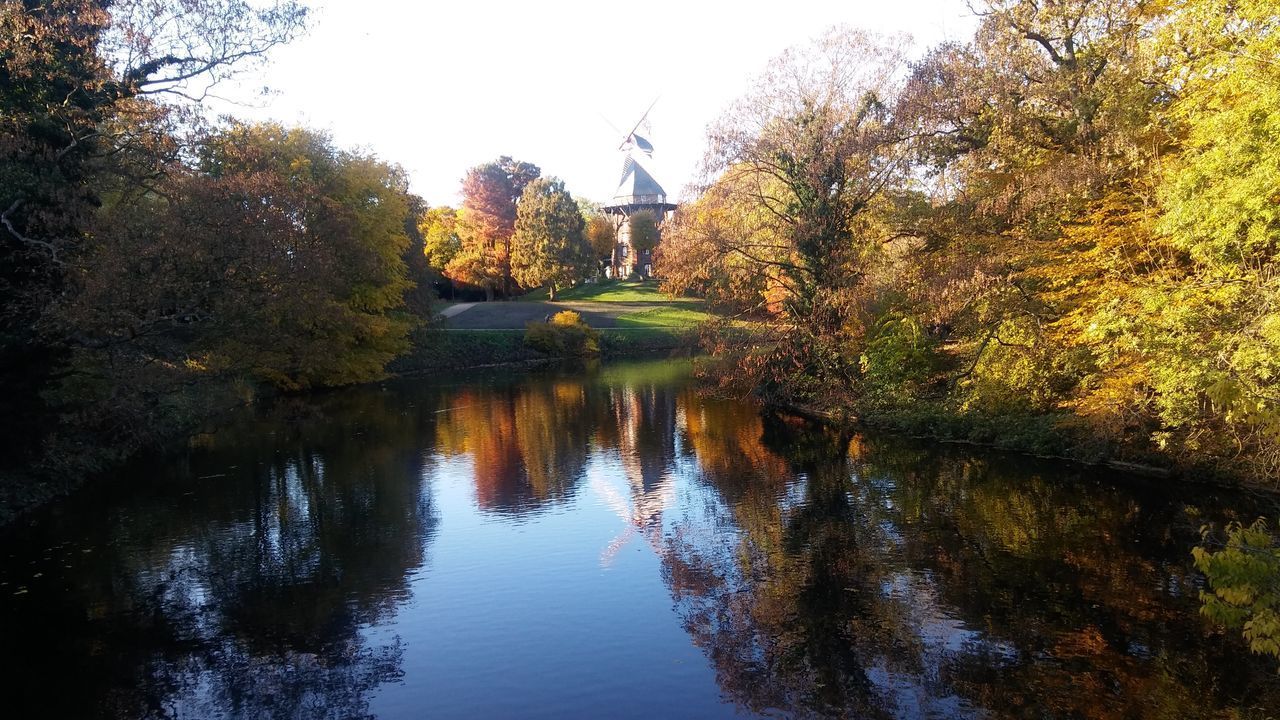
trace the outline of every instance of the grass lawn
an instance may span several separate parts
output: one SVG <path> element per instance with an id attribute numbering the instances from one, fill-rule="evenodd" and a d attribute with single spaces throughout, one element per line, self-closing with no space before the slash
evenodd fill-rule
<path id="1" fill-rule="evenodd" d="M 470 303 L 442 321 L 442 328 L 452 330 L 523 330 L 528 322 L 543 319 L 563 310 L 571 309 L 579 313 L 588 324 L 597 329 L 616 328 L 620 330 L 659 329 L 686 330 L 694 327 L 712 317 L 702 300 L 690 298 L 672 299 L 659 292 L 658 281 L 610 281 L 586 284 L 561 292 L 554 303 L 546 300 L 547 290 L 539 289 L 512 300 Z M 440 303 L 433 308 L 439 313 L 443 313 L 458 303 Z"/>
<path id="2" fill-rule="evenodd" d="M 660 292 L 658 280 L 641 281 L 623 280 L 587 283 L 560 291 L 555 302 L 568 301 L 611 302 L 634 303 L 639 302 L 668 303 L 698 303 L 694 299 L 671 298 Z M 525 301 L 548 301 L 548 292 L 546 288 L 539 288 L 521 297 Z"/>
<path id="3" fill-rule="evenodd" d="M 621 328 L 644 327 L 669 327 L 676 328 L 693 327 L 713 317 L 697 304 L 683 304 L 661 306 L 621 315 L 616 318 L 616 327 Z"/>

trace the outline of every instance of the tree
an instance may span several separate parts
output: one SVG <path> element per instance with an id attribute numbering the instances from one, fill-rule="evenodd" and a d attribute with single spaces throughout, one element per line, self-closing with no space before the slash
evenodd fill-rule
<path id="1" fill-rule="evenodd" d="M 1159 118 L 1178 129 L 1179 151 L 1159 167 L 1157 232 L 1179 259 L 1164 283 L 1141 296 L 1156 318 L 1140 337 L 1153 355 L 1151 385 L 1158 394 L 1157 412 L 1169 430 L 1161 439 L 1176 447 L 1207 437 L 1192 448 L 1216 458 L 1233 458 L 1257 477 L 1274 479 L 1280 466 L 1280 394 L 1276 390 L 1280 367 L 1280 192 L 1280 28 L 1273 3 L 1258 1 L 1183 0 L 1171 4 L 1169 21 L 1156 41 L 1163 81 L 1173 98 Z M 1226 543 L 1217 545 L 1206 530 L 1204 546 L 1195 549 L 1196 566 L 1207 575 L 1213 592 L 1201 592 L 1204 614 L 1230 627 L 1240 628 L 1253 651 L 1280 657 L 1280 548 L 1274 530 L 1260 520 L 1247 527 L 1237 523 L 1226 527 Z"/>
<path id="2" fill-rule="evenodd" d="M 393 171 L 397 178 L 396 184 L 406 204 L 407 211 L 404 218 L 404 234 L 409 241 L 403 253 L 409 287 L 406 291 L 404 308 L 416 318 L 426 318 L 431 316 L 431 304 L 436 298 L 434 284 L 440 277 L 439 270 L 431 266 L 428 260 L 426 248 L 426 238 L 422 231 L 423 218 L 429 209 L 424 199 L 408 191 L 408 180 L 402 169 L 394 166 Z"/>
<path id="3" fill-rule="evenodd" d="M 594 266 L 592 250 L 585 237 L 583 218 L 573 198 L 564 188 L 563 182 L 554 178 L 540 178 L 528 184 L 520 201 L 512 246 L 511 263 L 514 280 L 527 287 L 548 286 L 550 299 L 554 301 L 558 287 L 586 277 L 592 272 Z"/>
<path id="4" fill-rule="evenodd" d="M 93 269 L 81 257 L 99 209 L 116 203 L 152 202 L 148 195 L 158 179 L 178 165 L 175 107 L 161 101 L 199 100 L 217 82 L 261 59 L 270 49 L 295 37 L 304 29 L 307 11 L 291 1 L 251 5 L 241 0 L 196 0 L 180 3 L 157 3 L 140 0 L 53 0 L 49 2 L 6 2 L 0 5 L 0 238 L 0 386 L 10 389 L 0 401 L 0 436 L 5 440 L 4 460 L 25 465 L 53 427 L 48 422 L 53 416 L 43 397 L 53 376 L 62 372 L 81 331 L 53 316 L 63 298 Z"/>
<path id="5" fill-rule="evenodd" d="M 291 390 L 372 380 L 383 374 L 386 363 L 407 349 L 409 318 L 400 311 L 410 288 L 404 256 L 412 243 L 406 233 L 410 202 L 401 171 L 370 156 L 339 151 L 325 134 L 270 124 L 233 126 L 203 141 L 197 171 L 172 176 L 146 209 L 131 203 L 108 211 L 86 258 L 94 270 L 65 311 L 67 323 L 80 329 L 82 349 L 77 352 L 77 364 L 92 376 L 109 375 L 104 391 L 146 396 L 152 389 L 110 369 L 145 364 L 191 369 L 195 379 L 247 376 Z M 94 387 L 64 383 L 63 393 L 93 397 Z"/>
<path id="6" fill-rule="evenodd" d="M 836 289 L 857 278 L 856 259 L 867 241 L 876 243 L 880 239 L 859 237 L 858 217 L 867 211 L 886 185 L 905 169 L 905 149 L 897 137 L 892 110 L 905 66 L 904 56 L 889 43 L 847 28 L 835 28 L 810 46 L 789 50 L 773 61 L 757 83 L 758 89 L 738 101 L 709 131 L 711 144 L 705 162 L 707 170 L 730 179 L 741 177 L 744 182 L 732 183 L 748 203 L 774 215 L 789 227 L 784 236 L 793 256 L 780 264 L 793 290 L 788 305 L 795 316 L 819 320 L 812 312 L 821 292 Z"/>
<path id="7" fill-rule="evenodd" d="M 910 147 L 904 140 L 894 110 L 906 70 L 904 56 L 891 43 L 847 28 L 834 28 L 810 46 L 789 50 L 772 62 L 750 93 L 736 102 L 709 130 L 709 148 L 703 163 L 707 186 L 717 186 L 717 204 L 746 213 L 755 230 L 750 241 L 737 243 L 738 251 L 724 256 L 726 260 L 771 276 L 779 284 L 778 303 L 786 321 L 764 367 L 779 383 L 803 376 L 818 380 L 809 387 L 852 387 L 856 371 L 849 353 L 862 330 L 852 310 L 855 290 L 866 273 L 867 260 L 893 235 L 874 219 L 887 190 L 904 179 Z M 731 214 L 704 214 L 698 233 L 734 244 L 733 228 L 713 229 L 704 221 L 738 223 Z M 767 239 L 766 253 L 753 253 L 749 247 Z M 679 241 L 666 251 L 670 255 L 692 245 Z"/>
<path id="8" fill-rule="evenodd" d="M 232 187 L 266 180 L 265 192 L 252 186 L 251 199 L 269 203 L 270 211 L 288 217 L 294 231 L 266 237 L 282 254 L 266 260 L 295 283 L 293 297 L 279 299 L 266 292 L 249 305 L 243 326 L 218 339 L 226 357 L 250 359 L 253 372 L 287 388 L 346 384 L 381 377 L 386 363 L 407 349 L 408 319 L 397 315 L 409 284 L 402 255 L 410 244 L 404 228 L 409 209 L 401 171 L 370 156 L 337 150 L 326 135 L 302 129 L 268 125 L 238 126 L 206 143 L 203 165 L 216 185 L 222 180 Z"/>
<path id="9" fill-rule="evenodd" d="M 657 217 L 652 210 L 641 210 L 632 214 L 628 219 L 629 240 L 633 248 L 639 252 L 648 252 L 655 248 L 659 239 L 659 230 Z"/>
<path id="10" fill-rule="evenodd" d="M 585 235 L 594 255 L 603 266 L 608 266 L 613 270 L 612 275 L 616 278 L 617 272 L 616 264 L 617 230 L 615 224 L 609 217 L 599 212 L 584 214 L 586 218 Z"/>
<path id="11" fill-rule="evenodd" d="M 507 294 L 514 290 L 511 263 L 511 243 L 515 228 L 517 203 L 527 185 L 540 175 L 540 169 L 534 165 L 504 156 L 495 161 L 468 170 L 462 184 L 463 210 L 460 235 L 463 247 L 445 270 L 452 279 L 484 287 L 487 299 L 491 300 L 498 289 Z"/>
<path id="12" fill-rule="evenodd" d="M 21 467 L 34 459 L 47 422 L 53 419 L 41 396 L 55 367 L 65 358 L 57 338 L 45 330 L 47 311 L 66 284 L 68 254 L 74 251 L 94 208 L 93 182 L 100 171 L 98 160 L 108 147 L 95 131 L 113 117 L 115 101 L 110 89 L 115 77 L 95 48 L 111 21 L 104 7 L 97 3 L 68 1 L 31 6 L 11 1 L 0 5 L 0 225 L 0 386 L 7 388 L 0 398 L 0 436 L 5 464 Z"/>
<path id="13" fill-rule="evenodd" d="M 419 227 L 424 237 L 424 253 L 430 266 L 442 272 L 463 247 L 458 228 L 459 220 L 457 211 L 447 205 L 428 209 L 423 215 Z"/>
<path id="14" fill-rule="evenodd" d="M 1196 567 L 1208 577 L 1212 592 L 1201 591 L 1202 614 L 1230 627 L 1241 629 L 1253 652 L 1271 654 L 1280 660 L 1280 544 L 1262 519 L 1249 526 L 1233 523 L 1226 528 L 1227 542 L 1214 551 L 1199 546 L 1193 550 Z M 1205 529 L 1205 541 L 1210 540 L 1209 531 Z"/>
<path id="15" fill-rule="evenodd" d="M 757 182 L 736 173 L 720 179 L 693 202 L 680 207 L 664 230 L 662 250 L 655 259 L 655 272 L 661 279 L 664 291 L 672 295 L 693 294 L 704 298 L 720 309 L 732 311 L 751 311 L 766 306 L 786 282 L 779 269 L 790 257 L 785 251 L 786 241 L 778 236 L 779 227 L 774 216 L 750 203 L 748 195 L 730 186 L 734 182 Z"/>
<path id="16" fill-rule="evenodd" d="M 1256 0 L 1229 3 L 1212 0 L 1187 0 L 1176 4 L 1161 47 L 1163 58 L 1185 59 L 1183 63 L 1168 62 L 1164 82 L 1178 91 L 1161 118 L 1180 129 L 1180 151 L 1161 165 L 1157 231 L 1173 249 L 1187 258 L 1177 269 L 1190 275 L 1176 286 L 1185 310 L 1161 315 L 1159 343 L 1165 355 L 1155 384 L 1170 397 L 1169 415 L 1203 426 L 1205 408 L 1232 427 L 1224 452 L 1240 445 L 1253 446 L 1271 474 L 1280 469 L 1280 394 L 1275 390 L 1280 371 L 1280 198 L 1280 68 L 1280 33 L 1273 4 Z M 1211 406 L 1199 401 L 1201 394 L 1208 394 Z"/>
<path id="17" fill-rule="evenodd" d="M 126 0 L 108 3 L 91 0 L 57 0 L 47 3 L 5 3 L 0 13 L 0 82 L 6 89 L 0 107 L 5 118 L 0 143 L 5 161 L 0 177 L 0 222 L 9 240 L 3 245 L 5 267 L 13 270 L 11 277 L 39 278 L 40 289 L 5 284 L 5 290 L 22 296 L 20 304 L 29 306 L 27 320 L 40 313 L 41 296 L 57 292 L 61 276 L 70 267 L 92 207 L 103 204 L 108 184 L 119 180 L 142 181 L 161 172 L 174 156 L 172 139 L 155 140 L 171 128 L 170 109 L 154 101 L 162 97 L 192 99 L 192 85 L 204 86 L 194 99 L 303 31 L 307 11 L 293 2 L 277 2 L 254 8 L 242 0 L 202 0 L 173 4 Z M 151 167 L 130 166 L 148 150 L 155 151 Z"/>

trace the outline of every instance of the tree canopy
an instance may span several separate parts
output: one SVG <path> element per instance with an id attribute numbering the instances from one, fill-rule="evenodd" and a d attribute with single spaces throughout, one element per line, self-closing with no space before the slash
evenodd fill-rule
<path id="1" fill-rule="evenodd" d="M 600 212 L 595 211 L 585 215 L 586 220 L 584 232 L 594 255 L 603 263 L 612 267 L 616 261 L 617 229 L 612 219 Z"/>
<path id="2" fill-rule="evenodd" d="M 574 199 L 564 188 L 563 182 L 555 178 L 539 178 L 527 184 L 519 204 L 512 247 L 511 263 L 514 280 L 526 287 L 548 286 L 550 299 L 554 300 L 558 288 L 589 276 L 596 269 L 592 249 L 585 238 L 583 218 Z"/>
<path id="3" fill-rule="evenodd" d="M 0 399 L 0 437 L 5 445 L 0 471 L 28 466 L 58 444 L 51 438 L 76 432 L 79 405 L 66 406 L 54 386 L 68 382 L 104 382 L 84 367 L 73 373 L 74 355 L 97 350 L 91 329 L 76 325 L 74 309 L 82 292 L 100 280 L 95 263 L 112 229 L 103 221 L 109 217 L 142 216 L 165 201 L 160 187 L 185 171 L 185 139 L 192 128 L 188 109 L 218 83 L 261 60 L 270 49 L 289 41 L 305 29 L 307 10 L 290 1 L 249 4 L 241 0 L 194 0 L 182 3 L 82 0 L 52 0 L 48 2 L 6 2 L 0 5 L 0 237 L 0 384 L 7 389 Z M 135 355 L 128 366 L 137 371 L 147 359 Z M 133 401 L 127 386 L 120 392 Z"/>
<path id="4" fill-rule="evenodd" d="M 526 186 L 540 175 L 540 169 L 534 165 L 504 156 L 496 160 L 470 169 L 462 181 L 463 200 L 460 227 L 461 249 L 446 266 L 446 274 L 458 281 L 482 287 L 490 300 L 497 291 L 508 294 L 515 290 L 511 264 L 511 243 L 515 230 L 517 204 Z"/>
<path id="5" fill-rule="evenodd" d="M 714 303 L 771 318 L 755 348 L 740 354 L 735 377 L 752 383 L 768 398 L 834 409 L 908 431 L 1007 445 L 1044 454 L 1155 464 L 1185 474 L 1230 475 L 1272 485 L 1280 474 L 1280 398 L 1273 389 L 1280 372 L 1280 215 L 1276 201 L 1280 188 L 1280 32 L 1273 3 L 1178 0 L 1174 2 L 989 0 L 975 8 L 981 22 L 973 41 L 937 46 L 909 66 L 891 42 L 839 28 L 809 46 L 787 51 L 709 133 L 703 193 L 679 211 L 665 238 L 659 269 L 669 290 L 700 292 Z M 1235 529 L 1232 539 L 1257 546 L 1260 532 Z"/>

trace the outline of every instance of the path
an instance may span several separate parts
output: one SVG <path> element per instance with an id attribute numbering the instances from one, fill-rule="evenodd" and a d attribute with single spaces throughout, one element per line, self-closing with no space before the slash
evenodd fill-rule
<path id="1" fill-rule="evenodd" d="M 442 310 L 439 314 L 445 318 L 450 318 L 469 309 L 478 303 L 459 303 L 448 307 Z"/>

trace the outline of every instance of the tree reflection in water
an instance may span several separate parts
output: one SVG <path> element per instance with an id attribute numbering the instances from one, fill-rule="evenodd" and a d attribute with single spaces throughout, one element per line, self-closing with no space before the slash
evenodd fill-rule
<path id="1" fill-rule="evenodd" d="M 494 378 L 453 385 L 408 381 L 277 403 L 222 432 L 199 438 L 188 453 L 136 468 L 127 483 L 107 484 L 49 511 L 29 532 L 15 533 L 0 571 L 0 624 L 16 716 L 359 718 L 370 714 L 375 690 L 424 662 L 525 673 L 527 663 L 502 664 L 523 623 L 540 623 L 544 609 L 522 616 L 511 598 L 582 602 L 554 608 L 569 642 L 545 633 L 527 656 L 551 657 L 568 646 L 581 657 L 557 657 L 565 673 L 608 670 L 576 698 L 592 707 L 621 707 L 634 677 L 680 678 L 671 696 L 723 698 L 749 714 L 843 717 L 1265 717 L 1280 705 L 1280 681 L 1268 663 L 1249 657 L 1234 633 L 1221 634 L 1197 615 L 1199 583 L 1188 552 L 1205 520 L 1223 521 L 1248 503 L 1199 490 L 1150 487 L 993 455 L 835 432 L 735 401 L 704 397 L 689 384 L 687 364 L 658 362 Z M 608 603 L 650 588 L 662 606 L 670 593 L 678 620 L 708 661 L 719 691 L 703 667 L 684 674 L 631 659 L 664 657 L 667 645 L 618 649 L 605 641 L 620 617 Z M 456 574 L 417 584 L 432 545 L 450 548 Z M 465 675 L 451 675 L 448 692 L 469 698 L 493 689 Z M 529 680 L 545 669 L 528 666 L 524 692 L 561 702 L 558 686 Z M 425 629 L 449 634 L 448 643 L 400 643 L 403 628 Z M 504 555 L 494 571 L 484 549 L 469 557 L 465 547 L 477 531 Z M 647 614 L 628 616 L 662 636 L 671 619 L 638 602 Z M 514 634 L 478 642 L 476 633 L 497 615 Z M 408 706 L 430 705 L 407 678 L 396 690 Z M 653 550 L 661 578 L 648 556 L 615 563 L 623 546 Z M 600 507 L 618 516 L 612 540 L 600 539 Z M 461 538 L 439 530 L 443 513 L 460 517 Z M 598 541 L 601 568 L 573 546 Z M 460 611 L 450 591 L 478 604 Z"/>
<path id="2" fill-rule="evenodd" d="M 544 383 L 506 384 L 495 387 L 469 387 L 442 396 L 436 431 L 436 450 L 447 457 L 469 456 L 473 465 L 476 500 L 481 509 L 508 514 L 518 514 L 572 497 L 587 461 L 592 420 L 587 404 L 588 396 L 580 380 L 561 379 Z"/>
<path id="3" fill-rule="evenodd" d="M 671 464 L 674 456 L 676 395 L 686 378 L 676 365 L 623 366 L 600 369 L 598 365 L 563 373 L 479 386 L 467 386 L 440 395 L 435 448 L 446 458 L 467 457 L 473 466 L 476 502 L 484 511 L 520 515 L 570 500 L 579 489 L 592 453 L 603 453 L 617 458 L 634 497 L 652 495 L 659 486 L 669 489 Z"/>
<path id="4" fill-rule="evenodd" d="M 330 396 L 318 402 L 285 402 L 268 414 L 199 440 L 179 473 L 173 465 L 134 468 L 137 474 L 156 473 L 148 489 L 131 488 L 128 502 L 109 504 L 97 495 L 80 501 L 113 509 L 103 512 L 65 512 L 65 518 L 94 518 L 91 527 L 65 527 L 54 517 L 46 537 L 84 537 L 68 554 L 93 553 L 93 564 L 69 562 L 60 603 L 24 607 L 22 616 L 4 613 L 5 644 L 29 649 L 5 675 L 21 681 L 16 707 L 43 717 L 254 717 L 353 718 L 366 714 L 370 690 L 399 675 L 402 650 L 397 639 L 371 645 L 361 630 L 383 619 L 405 597 L 408 574 L 421 565 L 436 522 L 424 476 L 423 421 L 388 407 L 386 396 L 374 391 Z M 67 682 L 76 684 L 75 692 L 58 691 Z M 175 494 L 189 500 L 175 506 Z"/>
<path id="5" fill-rule="evenodd" d="M 1209 717 L 1232 707 L 1245 716 L 1266 717 L 1267 708 L 1280 707 L 1280 688 L 1268 669 L 1196 616 L 1196 594 L 1201 584 L 1188 559 L 1203 509 L 1138 486 L 1109 487 L 1061 472 L 1046 480 L 1028 462 L 994 459 L 863 437 L 847 437 L 792 419 L 742 412 L 738 405 L 687 397 L 689 446 L 699 459 L 699 480 L 713 493 L 705 514 L 675 521 L 666 537 L 663 571 L 688 631 L 714 665 L 721 688 L 740 707 L 755 713 L 874 717 Z"/>

